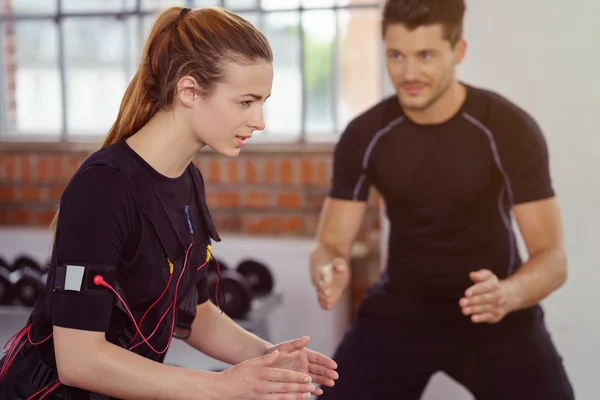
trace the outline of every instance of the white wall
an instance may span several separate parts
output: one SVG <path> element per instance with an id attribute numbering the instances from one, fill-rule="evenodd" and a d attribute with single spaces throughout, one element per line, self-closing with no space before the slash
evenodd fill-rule
<path id="1" fill-rule="evenodd" d="M 600 2 L 596 0 L 572 0 L 568 1 L 548 0 L 467 0 L 468 8 L 465 33 L 469 46 L 467 58 L 459 70 L 460 78 L 470 83 L 498 91 L 526 109 L 536 118 L 546 135 L 551 156 L 551 168 L 562 209 L 570 269 L 568 283 L 544 302 L 549 328 L 562 355 L 579 400 L 596 400 L 600 398 L 600 384 L 596 362 L 600 357 L 600 320 L 594 306 L 600 301 L 597 287 L 600 277 L 597 237 L 600 224 L 600 179 L 600 122 L 598 111 L 600 107 L 600 26 L 597 19 L 600 14 Z M 425 399 L 464 400 L 473 398 L 442 377 L 433 380 Z M 394 93 L 387 81 L 386 92 Z"/>

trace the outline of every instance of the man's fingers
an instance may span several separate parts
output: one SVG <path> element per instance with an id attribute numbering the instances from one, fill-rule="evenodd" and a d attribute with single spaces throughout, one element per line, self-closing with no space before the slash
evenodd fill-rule
<path id="1" fill-rule="evenodd" d="M 476 314 L 472 315 L 471 317 L 471 321 L 475 323 L 479 323 L 494 322 L 495 318 L 494 314 L 493 313 L 487 312 L 488 313 Z"/>
<path id="2" fill-rule="evenodd" d="M 470 279 L 477 283 L 485 280 L 490 278 L 495 275 L 490 270 L 484 269 L 480 269 L 482 270 L 475 271 L 470 273 Z"/>
<path id="3" fill-rule="evenodd" d="M 493 292 L 489 292 L 471 297 L 466 298 L 462 298 L 460 302 L 461 307 L 467 307 L 486 304 L 496 304 L 497 300 L 497 297 L 496 293 L 492 291 Z"/>
<path id="4" fill-rule="evenodd" d="M 482 305 L 472 306 L 466 307 L 462 309 L 464 315 L 473 315 L 480 314 L 489 313 L 494 311 L 494 306 L 490 304 L 484 304 Z"/>
<path id="5" fill-rule="evenodd" d="M 342 258 L 335 258 L 332 262 L 333 268 L 336 272 L 340 272 L 344 271 L 347 267 L 347 261 Z"/>
<path id="6" fill-rule="evenodd" d="M 333 271 L 333 264 L 330 263 L 320 267 L 319 270 L 319 283 L 321 287 L 328 286 L 331 284 Z"/>
<path id="7" fill-rule="evenodd" d="M 489 279 L 487 280 L 476 284 L 470 287 L 465 291 L 465 295 L 470 298 L 471 297 L 479 295 L 490 292 L 496 289 L 498 285 L 498 279 Z"/>

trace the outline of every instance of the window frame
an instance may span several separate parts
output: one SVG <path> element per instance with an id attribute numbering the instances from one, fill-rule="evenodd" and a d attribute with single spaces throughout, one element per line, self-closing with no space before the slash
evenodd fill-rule
<path id="1" fill-rule="evenodd" d="M 17 13 L 0 11 L 0 26 L 4 29 L 5 23 L 21 21 L 53 21 L 57 28 L 57 65 L 59 76 L 61 111 L 61 128 L 58 135 L 41 135 L 6 132 L 6 98 L 0 97 L 0 148 L 18 150 L 34 146 L 46 149 L 47 151 L 84 150 L 93 149 L 105 136 L 72 133 L 68 133 L 67 73 L 64 26 L 64 19 L 83 18 L 113 18 L 119 20 L 138 17 L 140 41 L 143 33 L 143 17 L 154 15 L 160 8 L 149 9 L 142 6 L 142 0 L 136 0 L 133 9 L 118 11 L 85 11 L 77 12 L 63 11 L 63 0 L 56 0 L 56 13 Z M 332 95 L 333 132 L 325 137 L 309 138 L 310 134 L 306 128 L 307 122 L 308 100 L 306 80 L 306 67 L 305 60 L 306 38 L 302 14 L 306 11 L 332 10 L 335 16 L 335 35 L 333 41 L 336 50 L 339 43 L 339 10 L 380 10 L 381 6 L 377 0 L 364 0 L 364 3 L 339 5 L 315 6 L 302 6 L 302 0 L 299 0 L 300 5 L 292 8 L 263 8 L 261 0 L 256 0 L 256 7 L 227 7 L 235 13 L 255 13 L 259 15 L 260 24 L 257 28 L 262 29 L 262 22 L 266 14 L 287 12 L 297 14 L 299 19 L 298 27 L 300 83 L 302 100 L 300 104 L 300 130 L 298 135 L 288 137 L 274 132 L 257 137 L 254 145 L 247 146 L 250 151 L 279 151 L 282 146 L 291 145 L 300 151 L 321 151 L 332 148 L 344 127 L 340 126 L 337 114 L 338 92 L 339 84 L 337 80 L 339 68 L 339 51 L 333 51 L 333 61 L 334 77 Z M 183 0 L 181 5 L 191 8 L 198 8 L 193 0 Z M 385 73 L 379 89 L 382 98 L 386 90 Z M 0 89 L 3 93 L 6 85 L 5 79 L 0 79 Z M 226 0 L 218 0 L 216 6 L 225 7 Z M 6 58 L 4 47 L 0 55 L 0 63 Z M 4 45 L 4 35 L 0 43 Z M 4 78 L 4 70 L 0 75 Z"/>

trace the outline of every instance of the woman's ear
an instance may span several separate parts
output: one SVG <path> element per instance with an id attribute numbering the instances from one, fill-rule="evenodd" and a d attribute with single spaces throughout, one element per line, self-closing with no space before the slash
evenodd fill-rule
<path id="1" fill-rule="evenodd" d="M 185 76 L 178 80 L 177 87 L 177 92 L 179 100 L 184 106 L 189 107 L 193 107 L 194 103 L 198 96 L 197 94 L 199 89 L 197 83 L 193 77 L 189 76 Z"/>

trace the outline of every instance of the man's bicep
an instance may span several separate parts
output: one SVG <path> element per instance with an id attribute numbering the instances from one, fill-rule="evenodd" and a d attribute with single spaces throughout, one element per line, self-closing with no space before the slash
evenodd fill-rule
<path id="1" fill-rule="evenodd" d="M 327 197 L 324 202 L 317 231 L 316 240 L 328 247 L 333 248 L 339 253 L 345 254 L 349 253 L 350 249 L 358 234 L 363 224 L 367 206 L 365 201 L 344 200 L 335 198 Z"/>
<path id="2" fill-rule="evenodd" d="M 355 121 L 352 121 L 341 136 L 335 148 L 333 159 L 331 186 L 328 197 L 345 200 L 366 201 L 369 195 L 369 191 L 371 184 L 365 163 L 365 156 L 368 146 L 368 138 Z"/>
<path id="3" fill-rule="evenodd" d="M 552 198 L 525 203 L 517 205 L 513 209 L 516 221 L 530 256 L 538 252 L 550 249 L 563 249 L 564 245 L 562 218 L 558 201 L 554 196 Z"/>
<path id="4" fill-rule="evenodd" d="M 513 197 L 514 205 L 552 198 L 555 194 L 551 178 L 549 149 L 543 133 L 537 123 L 533 119 L 529 118 L 523 122 L 521 127 L 512 141 L 507 157 L 508 161 L 507 166 Z"/>

